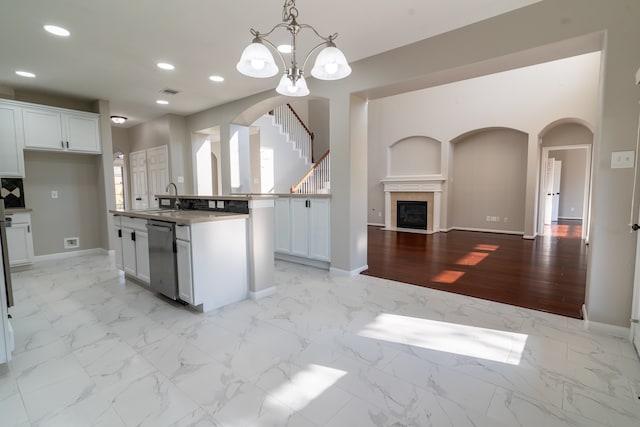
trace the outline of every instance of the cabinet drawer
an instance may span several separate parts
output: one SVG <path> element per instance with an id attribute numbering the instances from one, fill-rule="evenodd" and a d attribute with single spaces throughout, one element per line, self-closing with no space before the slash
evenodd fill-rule
<path id="1" fill-rule="evenodd" d="M 126 227 L 131 228 L 142 231 L 146 231 L 146 227 L 147 221 L 146 219 L 127 217 L 122 217 L 121 222 L 122 227 Z"/>
<path id="2" fill-rule="evenodd" d="M 177 224 L 176 229 L 176 238 L 181 240 L 190 241 L 190 226 L 186 225 Z"/>
<path id="3" fill-rule="evenodd" d="M 29 213 L 12 213 L 8 214 L 5 214 L 5 217 L 10 218 L 11 218 L 11 222 L 14 224 L 23 223 L 30 223 L 31 221 L 31 214 Z"/>

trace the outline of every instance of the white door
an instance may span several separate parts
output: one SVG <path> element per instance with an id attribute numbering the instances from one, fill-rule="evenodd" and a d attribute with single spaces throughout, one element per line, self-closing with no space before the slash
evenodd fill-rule
<path id="1" fill-rule="evenodd" d="M 147 168 L 146 165 L 146 152 L 142 150 L 136 152 L 132 152 L 129 154 L 131 178 L 131 189 L 132 205 L 133 209 L 145 209 L 149 207 L 148 202 Z"/>
<path id="2" fill-rule="evenodd" d="M 167 146 L 163 145 L 152 149 L 147 149 L 147 166 L 149 190 L 149 202 L 150 207 L 159 207 L 158 199 L 154 196 L 162 194 L 167 194 L 166 188 L 170 181 L 169 176 L 168 151 Z"/>
<path id="3" fill-rule="evenodd" d="M 553 193 L 554 170 L 555 162 L 555 158 L 548 158 L 545 167 L 545 189 L 544 196 L 545 200 L 544 205 L 544 225 L 550 225 L 552 221 Z"/>
<path id="4" fill-rule="evenodd" d="M 562 162 L 557 160 L 554 162 L 553 173 L 553 185 L 552 190 L 553 194 L 552 199 L 552 210 L 551 219 L 553 223 L 558 221 L 559 210 L 560 190 L 561 173 Z"/>

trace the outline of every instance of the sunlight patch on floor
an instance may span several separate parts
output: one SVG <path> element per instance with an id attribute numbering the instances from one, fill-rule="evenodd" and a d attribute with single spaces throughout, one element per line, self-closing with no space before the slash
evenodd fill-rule
<path id="1" fill-rule="evenodd" d="M 270 392 L 269 397 L 285 404 L 296 411 L 301 410 L 336 383 L 342 377 L 348 373 L 341 370 L 313 364 L 310 364 L 303 370 L 293 375 L 291 379 Z"/>
<path id="2" fill-rule="evenodd" d="M 475 266 L 484 260 L 490 254 L 486 252 L 469 252 L 457 261 L 456 262 L 457 265 Z"/>
<path id="3" fill-rule="evenodd" d="M 444 270 L 437 275 L 432 278 L 431 281 L 439 283 L 452 284 L 461 278 L 465 273 L 460 271 Z"/>
<path id="4" fill-rule="evenodd" d="M 383 313 L 361 330 L 358 335 L 364 337 L 428 349 L 515 365 L 519 365 L 528 335 L 506 331 L 496 330 L 434 320 Z"/>

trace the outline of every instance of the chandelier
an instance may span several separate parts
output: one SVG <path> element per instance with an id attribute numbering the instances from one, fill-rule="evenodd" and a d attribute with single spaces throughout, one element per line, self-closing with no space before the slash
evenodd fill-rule
<path id="1" fill-rule="evenodd" d="M 271 47 L 279 56 L 283 64 L 284 72 L 276 89 L 278 93 L 288 96 L 305 96 L 310 93 L 304 77 L 304 69 L 312 54 L 319 48 L 324 47 L 317 56 L 311 72 L 312 77 L 323 80 L 337 80 L 346 77 L 351 73 L 351 69 L 343 53 L 335 45 L 334 40 L 338 37 L 337 33 L 324 37 L 319 34 L 311 25 L 297 23 L 298 13 L 294 0 L 285 0 L 283 8 L 282 22 L 276 25 L 268 33 L 261 33 L 251 28 L 250 32 L 254 37 L 252 43 L 245 48 L 236 67 L 239 72 L 250 77 L 265 78 L 275 76 L 279 71 L 272 54 L 265 44 Z M 311 49 L 304 59 L 302 66 L 298 66 L 296 44 L 298 34 L 303 29 L 310 29 L 322 41 Z M 291 43 L 288 48 L 277 47 L 267 39 L 275 30 L 281 28 L 285 29 L 290 33 Z M 290 61 L 288 65 L 281 51 L 290 54 Z"/>

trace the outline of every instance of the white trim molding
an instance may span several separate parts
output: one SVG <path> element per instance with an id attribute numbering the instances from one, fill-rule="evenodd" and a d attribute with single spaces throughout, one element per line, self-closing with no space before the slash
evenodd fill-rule
<path id="1" fill-rule="evenodd" d="M 34 262 L 38 262 L 45 261 L 62 259 L 87 255 L 101 254 L 102 255 L 110 255 L 112 252 L 108 250 L 101 248 L 94 248 L 90 249 L 59 253 L 50 254 L 46 255 L 34 256 Z"/>
<path id="2" fill-rule="evenodd" d="M 276 286 L 271 286 L 271 287 L 258 291 L 255 292 L 251 291 L 249 292 L 249 296 L 252 300 L 256 300 L 260 299 L 276 294 L 277 290 Z"/>

